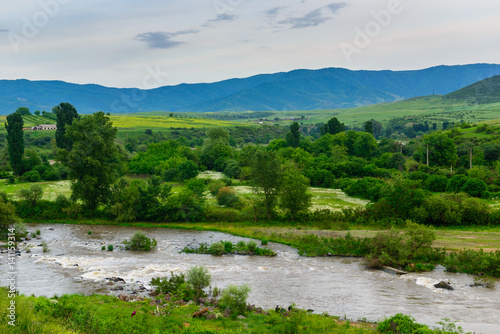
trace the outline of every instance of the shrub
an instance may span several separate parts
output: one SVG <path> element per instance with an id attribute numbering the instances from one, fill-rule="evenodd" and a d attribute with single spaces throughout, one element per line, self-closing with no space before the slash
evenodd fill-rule
<path id="1" fill-rule="evenodd" d="M 461 191 L 462 188 L 469 179 L 466 175 L 460 174 L 456 175 L 455 175 L 449 179 L 446 189 L 446 192 L 453 192 L 457 193 Z"/>
<path id="2" fill-rule="evenodd" d="M 392 229 L 388 232 L 382 232 L 377 234 L 372 241 L 372 247 L 369 258 L 378 258 L 381 264 L 403 268 L 410 271 L 418 262 L 429 263 L 433 263 L 442 258 L 442 253 L 438 250 L 433 249 L 432 244 L 435 239 L 435 233 L 430 228 L 408 221 L 405 229 L 403 233 L 399 231 Z M 414 264 L 414 266 L 409 265 Z"/>
<path id="3" fill-rule="evenodd" d="M 105 250 L 106 248 L 107 247 L 103 245 L 101 248 L 101 250 Z"/>
<path id="4" fill-rule="evenodd" d="M 22 188 L 19 192 L 19 196 L 27 202 L 30 207 L 35 207 L 37 203 L 37 202 L 41 200 L 43 195 L 43 190 L 41 186 L 37 185 L 33 185 L 28 189 Z"/>
<path id="5" fill-rule="evenodd" d="M 154 250 L 157 246 L 157 241 L 154 239 L 148 238 L 143 232 L 137 231 L 134 235 L 130 240 L 130 241 L 125 240 L 123 243 L 125 246 L 125 250 L 140 251 L 150 251 Z"/>
<path id="6" fill-rule="evenodd" d="M 237 203 L 239 199 L 237 195 L 235 194 L 234 190 L 229 187 L 223 187 L 218 190 L 217 196 L 216 194 L 217 202 L 220 205 L 228 206 L 231 206 Z"/>
<path id="7" fill-rule="evenodd" d="M 381 333 L 393 334 L 400 333 L 409 333 L 407 334 L 416 333 L 422 334 L 426 333 L 430 333 L 434 332 L 430 330 L 424 331 L 429 328 L 427 326 L 416 323 L 414 318 L 410 316 L 404 315 L 400 313 L 385 319 L 377 325 L 377 330 Z"/>
<path id="8" fill-rule="evenodd" d="M 266 239 L 262 239 L 261 241 L 261 245 L 264 245 L 262 246 L 267 245 L 268 245 L 268 240 Z"/>
<path id="9" fill-rule="evenodd" d="M 39 182 L 41 181 L 41 177 L 39 172 L 35 170 L 32 170 L 25 173 L 21 176 L 21 179 L 26 182 Z"/>
<path id="10" fill-rule="evenodd" d="M 225 183 L 221 180 L 217 179 L 219 180 L 211 180 L 208 185 L 208 188 L 210 192 L 213 196 L 216 196 L 220 188 L 224 187 L 225 185 Z"/>
<path id="11" fill-rule="evenodd" d="M 20 222 L 18 222 L 14 224 L 15 239 L 19 241 L 21 238 L 25 238 L 28 234 L 27 228 L 25 223 Z"/>
<path id="12" fill-rule="evenodd" d="M 488 190 L 486 183 L 482 180 L 475 178 L 469 178 L 465 183 L 462 188 L 461 190 L 471 196 L 476 197 L 483 197 L 484 193 Z"/>
<path id="13" fill-rule="evenodd" d="M 218 242 L 210 245 L 209 249 L 209 253 L 213 255 L 217 255 L 219 256 L 224 254 L 225 248 L 223 244 L 219 242 Z"/>
<path id="14" fill-rule="evenodd" d="M 188 270 L 187 277 L 187 282 L 192 285 L 195 291 L 195 295 L 196 297 L 195 302 L 198 303 L 198 299 L 203 296 L 203 289 L 209 286 L 211 281 L 211 276 L 208 270 L 205 266 L 195 266 L 197 267 L 192 267 Z"/>
<path id="15" fill-rule="evenodd" d="M 250 252 L 254 253 L 257 247 L 257 243 L 255 241 L 251 241 L 247 243 L 247 248 Z"/>
<path id="16" fill-rule="evenodd" d="M 230 285 L 225 289 L 223 290 L 221 300 L 220 298 L 219 304 L 224 308 L 230 308 L 232 315 L 237 315 L 244 314 L 247 306 L 246 302 L 248 297 L 248 295 L 251 290 L 249 286 L 245 284 L 246 285 L 238 286 L 234 285 Z"/>
<path id="17" fill-rule="evenodd" d="M 427 178 L 426 185 L 426 189 L 433 192 L 445 192 L 448 184 L 448 179 L 446 176 L 436 175 L 432 175 Z"/>
<path id="18" fill-rule="evenodd" d="M 49 252 L 50 250 L 47 243 L 45 243 L 47 242 L 43 240 L 41 243 L 42 248 L 44 253 Z"/>
<path id="19" fill-rule="evenodd" d="M 107 246 L 107 250 L 109 251 L 113 251 L 114 249 L 113 244 L 112 246 L 111 244 Z"/>
<path id="20" fill-rule="evenodd" d="M 66 208 L 70 206 L 71 205 L 71 201 L 64 195 L 63 194 L 59 194 L 56 198 L 56 204 L 60 210 L 61 209 Z"/>
<path id="21" fill-rule="evenodd" d="M 172 271 L 169 278 L 165 277 L 159 278 L 154 278 L 151 280 L 151 284 L 155 289 L 155 294 L 170 294 L 178 297 L 182 299 L 190 299 L 194 294 L 194 290 L 190 289 L 187 284 L 186 279 L 184 274 L 174 274 Z"/>

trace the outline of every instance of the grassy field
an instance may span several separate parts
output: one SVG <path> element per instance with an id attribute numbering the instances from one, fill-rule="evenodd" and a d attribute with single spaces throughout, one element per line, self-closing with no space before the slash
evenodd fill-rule
<path id="1" fill-rule="evenodd" d="M 19 199 L 18 194 L 20 190 L 24 188 L 28 188 L 35 184 L 40 185 L 43 190 L 43 200 L 49 200 L 54 201 L 59 194 L 62 194 L 71 197 L 70 181 L 52 181 L 33 183 L 25 183 L 11 184 L 7 183 L 7 180 L 0 180 L 0 191 L 5 191 L 8 195 L 14 199 Z"/>
<path id="2" fill-rule="evenodd" d="M 169 117 L 168 115 L 162 116 L 155 116 L 151 115 L 143 116 L 113 115 L 109 117 L 113 123 L 113 125 L 119 129 L 142 128 L 160 129 L 171 128 L 202 128 L 218 126 L 219 127 L 230 127 L 240 125 L 240 123 L 228 121 L 221 121 L 203 118 L 191 118 Z"/>

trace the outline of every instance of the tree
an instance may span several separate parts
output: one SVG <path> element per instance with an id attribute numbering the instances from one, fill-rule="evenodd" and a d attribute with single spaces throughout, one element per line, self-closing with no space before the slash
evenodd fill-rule
<path id="1" fill-rule="evenodd" d="M 441 166 L 453 166 L 457 162 L 458 158 L 457 151 L 454 143 L 452 139 L 445 135 L 441 133 L 436 133 L 425 136 L 423 141 L 424 145 L 429 146 L 429 164 L 432 166 L 438 165 Z"/>
<path id="2" fill-rule="evenodd" d="M 345 131 L 345 127 L 344 123 L 340 123 L 340 122 L 336 117 L 332 117 L 320 130 L 321 131 L 321 135 L 324 135 L 328 133 L 333 135 Z"/>
<path id="3" fill-rule="evenodd" d="M 231 158 L 235 155 L 233 151 L 229 144 L 229 133 L 226 129 L 214 127 L 209 129 L 206 133 L 207 138 L 205 140 L 201 149 L 201 160 L 204 165 L 209 169 L 213 169 L 216 165 L 215 162 L 220 159 L 219 163 L 217 167 L 223 171 L 225 167 L 225 163 L 222 163 L 224 159 Z"/>
<path id="4" fill-rule="evenodd" d="M 266 151 L 260 150 L 255 153 L 251 168 L 252 179 L 254 183 L 253 191 L 262 197 L 266 210 L 268 220 L 270 220 L 272 211 L 276 205 L 277 197 L 281 183 L 281 166 L 279 160 L 274 151 Z"/>
<path id="5" fill-rule="evenodd" d="M 120 156 L 118 147 L 114 140 L 116 136 L 117 129 L 113 127 L 108 117 L 102 112 L 97 112 L 91 116 L 74 120 L 73 124 L 66 126 L 66 136 L 73 144 L 73 148 L 69 153 L 65 148 L 59 151 L 64 165 L 69 168 L 69 176 L 72 180 L 72 200 L 80 199 L 88 209 L 94 210 L 102 203 L 107 203 L 110 193 L 110 187 L 115 181 L 119 175 L 122 169 L 122 157 Z"/>
<path id="6" fill-rule="evenodd" d="M 37 110 L 33 113 L 37 116 L 39 116 L 40 115 L 40 111 L 38 110 Z"/>
<path id="7" fill-rule="evenodd" d="M 8 152 L 9 152 L 10 163 L 15 175 L 18 176 L 20 175 L 23 169 L 23 160 L 25 144 L 24 143 L 24 135 L 23 128 L 24 122 L 22 116 L 18 113 L 14 113 L 6 117 L 7 123 L 5 123 L 5 127 L 7 131 Z"/>
<path id="8" fill-rule="evenodd" d="M 187 282 L 192 285 L 196 293 L 195 301 L 198 305 L 198 299 L 203 295 L 203 289 L 209 286 L 211 282 L 211 275 L 206 267 L 202 265 L 203 266 L 198 266 L 192 267 L 188 270 L 187 275 Z"/>
<path id="9" fill-rule="evenodd" d="M 57 117 L 57 121 L 56 122 L 57 128 L 55 136 L 56 142 L 57 147 L 71 151 L 73 143 L 72 139 L 66 136 L 65 135 L 67 130 L 66 127 L 72 124 L 74 120 L 79 117 L 77 111 L 74 106 L 68 103 L 61 103 L 60 105 L 56 106 L 51 110 L 55 113 Z"/>
<path id="10" fill-rule="evenodd" d="M 372 134 L 366 132 L 362 132 L 356 140 L 354 144 L 354 151 L 357 156 L 363 157 L 367 158 L 371 156 L 373 152 L 377 149 L 378 145 L 376 140 L 373 136 Z"/>
<path id="11" fill-rule="evenodd" d="M 198 175 L 198 166 L 195 162 L 191 160 L 187 160 L 187 161 L 180 164 L 178 169 L 179 171 L 179 179 L 182 181 L 189 179 L 194 178 Z"/>
<path id="12" fill-rule="evenodd" d="M 287 134 L 286 139 L 287 144 L 292 147 L 295 148 L 299 147 L 301 133 L 300 135 L 299 127 L 300 128 L 298 123 L 294 122 L 290 127 L 290 132 Z"/>
<path id="13" fill-rule="evenodd" d="M 32 115 L 29 109 L 30 108 L 24 107 L 21 107 L 17 108 L 15 113 L 16 113 L 22 116 L 28 116 Z"/>
<path id="14" fill-rule="evenodd" d="M 373 135 L 373 123 L 372 121 L 368 121 L 364 123 L 364 131 Z"/>
<path id="15" fill-rule="evenodd" d="M 32 185 L 29 189 L 24 188 L 19 191 L 19 197 L 20 197 L 26 201 L 29 206 L 30 207 L 34 208 L 38 202 L 42 199 L 43 195 L 43 190 L 41 186 L 39 185 Z"/>
<path id="16" fill-rule="evenodd" d="M 297 214 L 307 211 L 311 204 L 311 195 L 307 193 L 309 183 L 309 179 L 301 174 L 297 167 L 293 164 L 288 164 L 283 171 L 283 177 L 280 192 L 280 206 L 292 217 L 292 221 L 294 221 Z"/>
<path id="17" fill-rule="evenodd" d="M 19 222 L 19 218 L 15 215 L 15 208 L 12 204 L 7 202 L 7 194 L 3 192 L 0 192 L 0 237 L 8 236 L 7 235 L 8 228 L 18 222 Z"/>

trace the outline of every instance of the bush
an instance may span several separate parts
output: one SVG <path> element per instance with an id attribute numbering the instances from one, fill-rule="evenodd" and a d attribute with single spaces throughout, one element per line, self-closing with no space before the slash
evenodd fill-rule
<path id="1" fill-rule="evenodd" d="M 399 231 L 392 229 L 388 232 L 380 232 L 372 239 L 372 247 L 369 258 L 377 258 L 381 264 L 391 266 L 412 270 L 419 263 L 434 263 L 442 258 L 442 253 L 438 250 L 433 249 L 432 244 L 435 239 L 435 234 L 430 228 L 408 221 L 405 229 L 403 233 Z"/>
<path id="2" fill-rule="evenodd" d="M 234 205 L 238 202 L 239 198 L 238 197 L 235 193 L 234 190 L 229 187 L 224 187 L 220 188 L 216 196 L 218 205 L 228 206 L 229 207 Z"/>
<path id="3" fill-rule="evenodd" d="M 196 297 L 195 302 L 198 303 L 198 299 L 203 296 L 203 289 L 209 286 L 211 281 L 211 276 L 208 271 L 208 269 L 204 266 L 195 266 L 197 267 L 192 267 L 188 270 L 187 277 L 187 282 L 192 285 L 196 293 L 195 294 Z"/>
<path id="4" fill-rule="evenodd" d="M 209 249 L 209 253 L 213 255 L 217 255 L 219 256 L 224 254 L 225 250 L 225 248 L 223 244 L 219 242 L 218 242 L 210 245 Z"/>
<path id="5" fill-rule="evenodd" d="M 42 180 L 40 175 L 38 171 L 34 170 L 32 170 L 25 173 L 21 176 L 21 180 L 25 181 L 26 182 L 39 182 Z"/>
<path id="6" fill-rule="evenodd" d="M 112 246 L 111 244 L 107 246 L 107 250 L 109 251 L 113 251 L 114 249 L 113 244 Z"/>
<path id="7" fill-rule="evenodd" d="M 488 190 L 486 183 L 482 180 L 475 178 L 469 178 L 463 186 L 461 190 L 471 196 L 476 197 L 483 197 L 484 193 Z"/>
<path id="8" fill-rule="evenodd" d="M 469 179 L 466 175 L 460 174 L 456 175 L 455 175 L 449 179 L 446 189 L 446 192 L 452 192 L 456 193 L 460 192 L 463 187 L 465 184 Z"/>
<path id="9" fill-rule="evenodd" d="M 194 294 L 194 290 L 187 284 L 186 279 L 184 274 L 175 274 L 171 271 L 171 275 L 169 278 L 165 277 L 159 278 L 154 278 L 151 280 L 151 284 L 155 289 L 154 294 L 169 294 L 185 300 L 193 298 Z"/>
<path id="10" fill-rule="evenodd" d="M 257 243 L 255 241 L 251 241 L 247 243 L 247 248 L 250 252 L 254 253 L 257 247 Z"/>
<path id="11" fill-rule="evenodd" d="M 56 204 L 59 209 L 61 209 L 69 207 L 71 205 L 71 201 L 64 195 L 63 194 L 59 194 L 56 198 Z"/>
<path id="12" fill-rule="evenodd" d="M 216 196 L 220 188 L 224 187 L 225 185 L 225 183 L 221 180 L 211 180 L 208 185 L 208 188 L 210 192 L 213 196 Z"/>
<path id="13" fill-rule="evenodd" d="M 16 224 L 15 222 L 14 229 L 15 239 L 18 241 L 22 240 L 21 239 L 21 238 L 25 238 L 28 234 L 27 228 L 25 224 L 21 222 L 17 222 Z"/>
<path id="14" fill-rule="evenodd" d="M 125 240 L 123 243 L 125 246 L 125 250 L 140 251 L 150 251 L 154 250 L 157 246 L 157 242 L 155 239 L 151 239 L 147 237 L 144 233 L 139 231 L 135 233 L 133 237 L 129 241 Z"/>
<path id="15" fill-rule="evenodd" d="M 436 175 L 432 175 L 427 178 L 426 185 L 426 189 L 433 192 L 445 192 L 448 184 L 448 179 L 446 176 Z"/>
<path id="16" fill-rule="evenodd" d="M 414 333 L 416 334 L 433 333 L 433 331 L 429 330 L 427 326 L 416 323 L 414 318 L 410 316 L 404 315 L 400 313 L 385 319 L 378 324 L 377 330 L 381 333 L 393 334 L 400 333 L 410 334 Z"/>
<path id="17" fill-rule="evenodd" d="M 247 301 L 248 295 L 251 290 L 248 285 L 237 286 L 233 285 L 229 285 L 226 289 L 223 290 L 221 299 L 219 300 L 219 304 L 223 309 L 228 307 L 233 315 L 237 315 L 244 314 L 247 306 L 246 301 Z"/>
<path id="18" fill-rule="evenodd" d="M 37 203 L 37 202 L 41 200 L 43 195 L 43 190 L 41 186 L 37 185 L 33 185 L 28 189 L 22 188 L 19 192 L 19 196 L 25 200 L 28 204 L 31 207 L 35 207 Z"/>

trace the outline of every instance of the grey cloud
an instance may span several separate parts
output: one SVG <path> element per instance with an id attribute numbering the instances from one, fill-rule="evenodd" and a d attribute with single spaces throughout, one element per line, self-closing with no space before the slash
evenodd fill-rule
<path id="1" fill-rule="evenodd" d="M 176 32 L 169 33 L 165 32 L 150 32 L 138 34 L 134 39 L 147 44 L 151 48 L 162 48 L 164 49 L 173 48 L 186 43 L 183 42 L 172 40 L 173 37 L 180 35 L 191 34 L 199 32 L 199 30 L 194 29 L 190 29 Z"/>
<path id="2" fill-rule="evenodd" d="M 283 9 L 287 8 L 285 7 L 275 7 L 273 8 L 268 10 L 264 12 L 266 15 L 271 16 L 276 16 L 280 10 L 281 11 Z"/>
<path id="3" fill-rule="evenodd" d="M 236 18 L 236 16 L 235 15 L 225 14 L 220 14 L 214 19 L 209 20 L 201 26 L 205 27 L 209 27 L 213 26 L 213 23 L 224 22 L 231 22 L 235 20 Z"/>
<path id="4" fill-rule="evenodd" d="M 292 17 L 278 22 L 279 24 L 290 25 L 292 29 L 297 29 L 311 27 L 316 26 L 327 21 L 332 19 L 332 15 L 325 15 L 325 8 L 332 13 L 335 13 L 342 8 L 346 6 L 345 2 L 341 3 L 332 3 L 326 6 L 319 8 L 308 13 L 300 17 Z"/>

